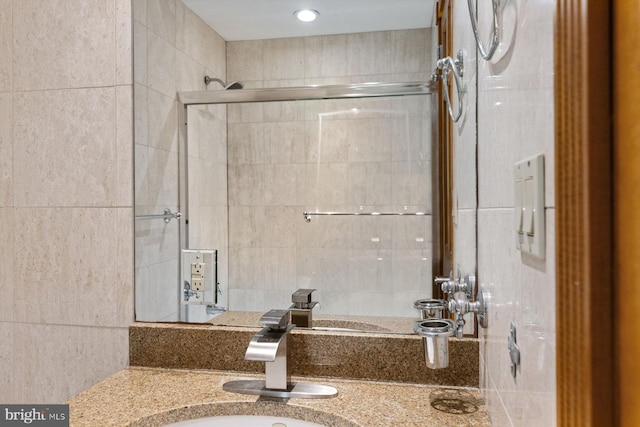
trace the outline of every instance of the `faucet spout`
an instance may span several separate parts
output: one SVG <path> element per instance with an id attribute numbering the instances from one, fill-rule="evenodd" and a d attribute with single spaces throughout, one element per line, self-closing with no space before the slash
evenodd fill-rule
<path id="1" fill-rule="evenodd" d="M 261 323 L 266 325 L 262 330 L 253 337 L 249 345 L 245 354 L 245 360 L 265 362 L 265 369 L 266 377 L 265 386 L 267 389 L 288 390 L 289 377 L 287 367 L 287 336 L 294 326 L 289 323 L 289 310 L 271 310 L 260 319 Z"/>

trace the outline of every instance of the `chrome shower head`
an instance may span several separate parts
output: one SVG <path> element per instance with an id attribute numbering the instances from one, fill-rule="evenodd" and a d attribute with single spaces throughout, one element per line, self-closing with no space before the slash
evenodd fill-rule
<path id="1" fill-rule="evenodd" d="M 222 87 L 223 85 L 224 90 L 233 89 L 242 89 L 243 85 L 240 83 L 236 81 L 227 84 L 222 80 L 218 78 L 212 77 L 205 75 L 204 79 L 205 85 L 207 85 L 213 81 L 218 82 Z"/>

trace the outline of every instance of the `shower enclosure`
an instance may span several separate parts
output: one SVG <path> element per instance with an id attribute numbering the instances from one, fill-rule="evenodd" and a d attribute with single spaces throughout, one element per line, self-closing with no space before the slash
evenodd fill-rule
<path id="1" fill-rule="evenodd" d="M 371 83 L 367 84 L 285 88 L 202 91 L 179 93 L 180 220 L 174 223 L 182 249 L 217 249 L 217 307 L 236 311 L 264 311 L 274 307 L 288 308 L 292 293 L 299 288 L 314 288 L 323 314 L 414 317 L 413 301 L 431 296 L 432 265 L 437 261 L 435 201 L 431 183 L 437 182 L 437 172 L 431 160 L 435 158 L 436 104 L 431 83 Z M 166 277 L 165 298 L 173 293 L 173 304 L 180 321 L 205 322 L 216 312 L 211 305 L 183 305 L 185 277 Z"/>

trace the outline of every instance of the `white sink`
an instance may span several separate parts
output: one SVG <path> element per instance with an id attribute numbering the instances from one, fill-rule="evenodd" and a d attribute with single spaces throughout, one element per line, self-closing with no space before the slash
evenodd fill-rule
<path id="1" fill-rule="evenodd" d="M 238 415 L 233 416 L 217 416 L 187 420 L 166 425 L 163 427 L 326 427 L 326 426 L 310 422 L 297 420 L 289 418 L 268 416 Z"/>

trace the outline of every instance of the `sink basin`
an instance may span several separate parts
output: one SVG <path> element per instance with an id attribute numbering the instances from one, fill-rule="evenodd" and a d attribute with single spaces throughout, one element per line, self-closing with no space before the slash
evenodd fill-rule
<path id="1" fill-rule="evenodd" d="M 269 416 L 241 415 L 233 416 L 217 416 L 188 420 L 165 425 L 164 427 L 325 427 L 324 425 L 315 423 L 288 418 Z"/>
<path id="2" fill-rule="evenodd" d="M 147 416 L 129 425 L 131 427 L 161 426 L 166 427 L 297 427 L 319 427 L 332 426 L 357 427 L 357 425 L 339 415 L 294 404 L 268 400 L 266 401 L 206 403 L 180 407 Z"/>

